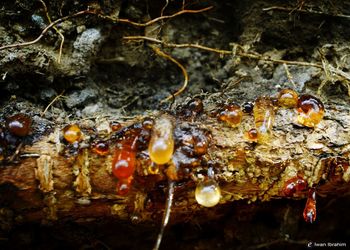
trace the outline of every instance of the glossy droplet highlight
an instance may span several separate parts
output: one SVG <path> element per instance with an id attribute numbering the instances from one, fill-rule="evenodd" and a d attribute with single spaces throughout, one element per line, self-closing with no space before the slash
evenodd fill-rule
<path id="1" fill-rule="evenodd" d="M 117 194 L 123 196 L 127 195 L 129 192 L 130 191 L 133 178 L 131 175 L 129 178 L 123 179 L 119 179 L 117 184 L 116 187 Z"/>
<path id="2" fill-rule="evenodd" d="M 205 207 L 212 207 L 218 204 L 220 200 L 221 196 L 221 191 L 219 186 L 215 180 L 210 179 L 206 180 L 205 180 L 198 183 L 195 192 L 195 198 L 198 204 L 199 204 Z"/>
<path id="3" fill-rule="evenodd" d="M 303 212 L 303 217 L 305 221 L 309 223 L 313 223 L 316 219 L 316 192 L 314 188 L 313 188 L 309 190 L 308 196 L 304 211 Z"/>
<path id="4" fill-rule="evenodd" d="M 258 142 L 261 143 L 265 143 L 270 139 L 271 131 L 273 126 L 274 118 L 274 109 L 273 104 L 270 98 L 266 97 L 260 97 L 256 99 L 255 104 L 253 110 L 254 117 L 256 129 L 258 133 Z"/>
<path id="5" fill-rule="evenodd" d="M 302 95 L 298 100 L 297 110 L 298 112 L 297 122 L 302 125 L 304 126 L 313 128 L 314 127 L 323 119 L 324 115 L 324 106 L 322 102 L 317 98 L 311 95 Z"/>
<path id="6" fill-rule="evenodd" d="M 110 127 L 112 131 L 117 131 L 121 129 L 122 127 L 122 126 L 119 122 L 113 121 L 111 122 L 110 123 Z"/>
<path id="7" fill-rule="evenodd" d="M 78 125 L 74 124 L 70 125 L 68 125 L 64 127 L 63 132 L 63 136 L 66 141 L 71 144 L 81 140 L 82 134 L 80 129 Z"/>
<path id="8" fill-rule="evenodd" d="M 297 107 L 298 101 L 298 94 L 294 90 L 288 89 L 284 89 L 280 91 L 277 98 L 277 102 L 280 107 L 290 108 L 294 108 Z"/>
<path id="9" fill-rule="evenodd" d="M 147 130 L 151 130 L 153 126 L 154 122 L 154 120 L 150 118 L 146 117 L 142 122 L 142 127 Z"/>
<path id="10" fill-rule="evenodd" d="M 104 156 L 108 154 L 109 152 L 109 146 L 107 142 L 103 141 L 100 141 L 93 143 L 92 147 L 92 151 L 97 154 L 101 156 Z"/>
<path id="11" fill-rule="evenodd" d="M 242 119 L 243 113 L 240 106 L 236 104 L 230 104 L 224 106 L 223 110 L 220 111 L 218 115 L 218 120 L 221 121 L 225 122 L 229 125 L 233 127 L 235 127 L 240 124 Z"/>
<path id="12" fill-rule="evenodd" d="M 252 141 L 257 141 L 258 137 L 258 131 L 254 128 L 250 129 L 247 133 L 247 138 Z"/>
<path id="13" fill-rule="evenodd" d="M 284 186 L 283 190 L 283 194 L 286 196 L 290 197 L 294 195 L 295 193 L 306 190 L 307 186 L 307 182 L 305 181 L 303 177 L 299 176 L 295 176 L 287 181 Z"/>
<path id="14" fill-rule="evenodd" d="M 32 122 L 31 118 L 28 116 L 24 114 L 17 114 L 10 117 L 6 120 L 6 126 L 10 133 L 17 136 L 22 137 L 26 136 L 30 133 Z"/>
<path id="15" fill-rule="evenodd" d="M 136 155 L 134 151 L 135 150 L 132 150 L 130 146 L 126 145 L 124 145 L 117 149 L 116 149 L 112 163 L 112 171 L 114 176 L 119 179 L 126 179 L 133 175 L 135 168 L 135 159 Z"/>
<path id="16" fill-rule="evenodd" d="M 174 128 L 170 116 L 164 115 L 155 120 L 153 128 L 148 150 L 149 151 L 149 155 L 152 161 L 157 164 L 165 164 L 169 162 L 172 157 L 174 150 L 174 141 L 173 134 Z"/>

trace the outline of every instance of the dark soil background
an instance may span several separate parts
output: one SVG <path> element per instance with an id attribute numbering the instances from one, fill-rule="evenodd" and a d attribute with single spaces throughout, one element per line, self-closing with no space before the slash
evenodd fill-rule
<path id="1" fill-rule="evenodd" d="M 56 26 L 65 37 L 61 63 L 57 62 L 60 40 L 59 36 L 53 28 L 36 45 L 0 50 L 0 119 L 1 123 L 8 115 L 19 111 L 29 113 L 45 134 L 54 126 L 74 120 L 108 116 L 120 119 L 136 115 L 144 115 L 152 109 L 173 109 L 194 97 L 202 98 L 206 111 L 228 101 L 244 102 L 252 101 L 258 96 L 275 94 L 282 88 L 293 88 L 300 92 L 318 93 L 326 104 L 332 102 L 348 105 L 349 81 L 335 76 L 329 76 L 322 70 L 316 68 L 287 65 L 295 84 L 289 80 L 285 66 L 261 60 L 230 56 L 221 56 L 216 53 L 190 48 L 161 48 L 184 65 L 190 77 L 189 86 L 172 104 L 159 105 L 160 101 L 176 91 L 182 85 L 183 77 L 179 68 L 170 61 L 156 55 L 145 42 L 130 42 L 123 40 L 123 36 L 152 34 L 156 32 L 158 39 L 172 43 L 196 43 L 219 49 L 232 50 L 236 43 L 251 51 L 277 59 L 318 63 L 322 60 L 347 73 L 350 69 L 350 1 L 327 1 L 236 0 L 232 1 L 186 1 L 185 9 L 199 9 L 214 5 L 212 10 L 196 14 L 186 14 L 165 20 L 145 29 L 127 24 L 117 23 L 92 15 L 88 15 L 70 19 Z M 301 217 L 305 201 L 280 200 L 250 204 L 244 201 L 222 207 L 219 219 L 189 218 L 187 223 L 173 224 L 166 230 L 161 249 L 305 249 L 308 242 L 349 242 L 350 235 L 349 196 L 335 199 L 331 197 L 318 197 L 318 218 L 314 224 L 306 224 Z M 0 249 L 151 249 L 158 233 L 159 222 L 149 225 L 138 224 L 132 221 L 83 221 L 67 222 L 63 221 L 47 224 L 38 223 L 7 227 L 6 214 L 2 213 L 0 203 Z M 40 1 L 13 1 L 3 0 L 0 4 L 0 47 L 7 44 L 32 40 L 38 36 L 49 23 Z M 106 15 L 142 22 L 159 17 L 166 1 L 113 0 L 91 1 L 56 0 L 45 2 L 52 20 L 89 8 L 97 8 Z M 163 14 L 169 15 L 181 10 L 183 1 L 170 0 Z M 63 96 L 41 117 L 41 113 L 52 100 L 64 91 Z M 295 11 L 272 10 L 266 12 L 262 9 L 274 6 L 284 7 Z"/>

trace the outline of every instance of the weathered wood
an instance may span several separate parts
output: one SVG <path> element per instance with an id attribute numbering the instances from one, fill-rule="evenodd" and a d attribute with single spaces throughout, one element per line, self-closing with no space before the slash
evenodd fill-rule
<path id="1" fill-rule="evenodd" d="M 175 133 L 176 145 L 174 160 L 179 173 L 176 181 L 175 200 L 172 210 L 173 221 L 182 221 L 194 214 L 209 210 L 198 205 L 194 199 L 195 179 L 205 175 L 208 168 L 212 167 L 222 190 L 222 198 L 219 205 L 243 199 L 252 202 L 259 200 L 266 201 L 283 198 L 301 199 L 307 197 L 307 190 L 295 193 L 292 197 L 287 197 L 283 191 L 286 182 L 297 175 L 302 176 L 307 182 L 309 187 L 315 187 L 319 196 L 335 196 L 349 193 L 350 170 L 349 166 L 350 134 L 350 108 L 332 103 L 327 103 L 325 119 L 314 129 L 301 127 L 295 124 L 296 114 L 294 110 L 279 108 L 276 113 L 272 136 L 269 142 L 265 144 L 251 143 L 244 134 L 254 126 L 253 115 L 244 115 L 242 123 L 236 128 L 232 128 L 210 116 L 208 111 L 196 117 L 187 118 L 179 114 L 175 115 L 176 119 Z M 137 167 L 131 192 L 125 196 L 117 196 L 115 189 L 117 180 L 111 175 L 111 164 L 113 156 L 113 150 L 123 134 L 123 130 L 112 133 L 98 129 L 94 132 L 89 132 L 85 121 L 77 122 L 83 128 L 85 139 L 79 144 L 80 150 L 73 150 L 71 146 L 64 144 L 60 138 L 62 127 L 58 126 L 53 132 L 32 145 L 28 145 L 22 148 L 15 163 L 9 163 L 0 168 L 0 203 L 3 210 L 12 211 L 16 222 L 68 220 L 74 220 L 94 218 L 110 218 L 145 221 L 161 217 L 166 197 L 167 173 L 171 167 L 160 167 L 160 173 L 151 175 L 148 169 L 149 161 L 145 146 L 137 151 Z M 189 157 L 184 154 L 184 135 L 201 132 L 211 139 L 207 153 L 202 156 Z M 99 136 L 110 142 L 110 153 L 106 156 L 100 156 L 92 152 L 90 145 L 92 135 L 100 132 Z M 96 127 L 106 127 L 107 121 L 98 121 Z M 136 121 L 124 122 L 125 127 Z"/>

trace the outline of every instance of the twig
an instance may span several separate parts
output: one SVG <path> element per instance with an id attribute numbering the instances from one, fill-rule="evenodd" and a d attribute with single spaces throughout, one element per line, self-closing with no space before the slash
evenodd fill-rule
<path id="1" fill-rule="evenodd" d="M 11 155 L 8 161 L 9 163 L 10 161 L 10 163 L 14 161 L 15 158 L 19 153 L 24 144 L 23 141 L 16 147 L 16 148 L 15 152 Z"/>
<path id="2" fill-rule="evenodd" d="M 166 0 L 166 2 L 161 11 L 161 14 L 159 15 L 163 16 L 164 12 L 167 7 L 169 3 L 169 2 L 170 1 Z"/>
<path id="3" fill-rule="evenodd" d="M 287 64 L 284 63 L 283 65 L 286 72 L 287 77 L 290 83 L 295 87 L 296 87 L 296 85 L 293 79 L 293 77 L 290 72 L 288 68 Z"/>
<path id="4" fill-rule="evenodd" d="M 228 50 L 223 50 L 209 47 L 197 44 L 177 44 L 164 42 L 160 40 L 154 38 L 143 36 L 125 36 L 127 37 L 123 37 L 123 39 L 128 40 L 144 40 L 163 45 L 164 47 L 181 48 L 196 48 L 208 51 L 217 53 L 223 55 L 232 55 L 233 53 L 232 51 Z M 263 55 L 243 52 L 238 51 L 235 53 L 239 56 L 254 59 L 272 62 L 272 63 L 283 64 L 302 66 L 316 67 L 317 68 L 323 69 L 323 65 L 313 63 L 297 61 L 290 61 L 277 59 L 273 59 L 268 57 L 264 57 Z"/>
<path id="5" fill-rule="evenodd" d="M 179 48 L 196 48 L 204 50 L 221 54 L 231 55 L 232 53 L 232 51 L 216 49 L 197 44 L 179 44 L 169 43 L 153 38 L 145 36 L 126 36 L 122 38 L 126 40 L 142 40 L 149 41 L 155 43 L 160 44 L 166 47 Z"/>
<path id="6" fill-rule="evenodd" d="M 186 88 L 188 84 L 189 77 L 187 72 L 183 65 L 180 63 L 175 59 L 169 55 L 160 50 L 158 47 L 154 46 L 150 46 L 156 54 L 169 60 L 176 64 L 182 71 L 184 77 L 184 81 L 182 87 L 173 94 L 162 100 L 161 103 L 168 101 L 182 93 Z"/>
<path id="7" fill-rule="evenodd" d="M 61 61 L 63 46 L 65 38 L 63 34 L 55 27 L 52 28 L 58 33 L 61 38 L 61 41 L 59 51 L 59 55 L 57 60 L 59 64 Z M 46 16 L 50 24 L 51 23 L 52 23 L 47 7 L 44 1 L 43 0 L 39 0 L 42 4 L 43 5 Z"/>
<path id="8" fill-rule="evenodd" d="M 62 22 L 68 19 L 82 15 L 87 14 L 96 14 L 96 13 L 89 10 L 85 10 L 66 16 L 58 19 L 51 23 L 47 26 L 46 27 L 37 38 L 31 41 L 20 43 L 11 44 L 2 46 L 1 45 L 0 50 L 2 50 L 10 48 L 22 47 L 34 44 L 40 40 L 47 32 L 49 29 Z"/>
<path id="9" fill-rule="evenodd" d="M 297 8 L 289 8 L 277 6 L 274 6 L 270 7 L 261 9 L 265 12 L 266 12 L 274 10 L 289 12 L 298 12 L 308 14 L 326 15 L 327 16 L 345 18 L 350 19 L 350 17 L 349 15 L 339 14 L 334 14 L 326 13 L 319 11 L 312 10 L 308 10 Z"/>
<path id="10" fill-rule="evenodd" d="M 41 114 L 41 117 L 45 116 L 44 115 L 52 104 L 56 102 L 61 96 L 62 98 L 63 93 L 64 95 L 64 90 L 58 95 L 49 103 Z"/>
<path id="11" fill-rule="evenodd" d="M 109 16 L 99 15 L 99 17 L 110 20 L 114 22 L 131 24 L 132 25 L 139 27 L 144 27 L 149 26 L 153 24 L 162 20 L 169 19 L 170 19 L 177 16 L 188 13 L 192 13 L 192 14 L 204 12 L 209 10 L 213 8 L 213 6 L 210 6 L 205 8 L 197 10 L 182 10 L 171 15 L 161 16 L 151 20 L 145 23 L 140 23 L 132 21 L 128 19 L 117 19 Z"/>
<path id="12" fill-rule="evenodd" d="M 160 246 L 161 241 L 164 233 L 164 230 L 168 223 L 170 217 L 171 209 L 173 201 L 174 193 L 174 183 L 173 181 L 169 181 L 168 186 L 168 195 L 162 221 L 161 229 L 159 233 L 154 247 L 153 250 L 158 250 Z"/>

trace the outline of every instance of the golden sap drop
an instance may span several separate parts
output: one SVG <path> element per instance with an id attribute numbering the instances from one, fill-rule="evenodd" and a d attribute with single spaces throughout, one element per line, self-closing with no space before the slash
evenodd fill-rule
<path id="1" fill-rule="evenodd" d="M 148 151 L 149 149 L 149 155 L 152 161 L 157 164 L 165 164 L 171 160 L 174 150 L 174 143 L 173 132 L 174 128 L 170 116 L 164 115 L 155 120 L 153 127 L 150 141 Z"/>
<path id="2" fill-rule="evenodd" d="M 294 108 L 297 106 L 298 102 L 298 94 L 294 90 L 288 89 L 284 89 L 280 91 L 277 98 L 278 98 L 278 105 L 281 107 L 290 108 Z"/>
<path id="3" fill-rule="evenodd" d="M 253 110 L 253 114 L 254 116 L 256 129 L 258 133 L 258 142 L 261 143 L 265 143 L 269 140 L 274 120 L 274 108 L 271 99 L 267 97 L 260 97 L 256 99 L 255 104 Z"/>
<path id="4" fill-rule="evenodd" d="M 198 183 L 195 192 L 195 196 L 197 203 L 203 206 L 208 207 L 212 207 L 218 204 L 220 200 L 221 196 L 221 192 L 219 186 L 215 180 L 209 179 L 210 180 L 205 180 Z"/>
<path id="5" fill-rule="evenodd" d="M 317 126 L 316 125 L 323 119 L 325 110 L 323 103 L 317 98 L 311 95 L 303 95 L 299 97 L 298 104 L 298 115 L 297 119 L 298 123 L 304 126 L 312 128 Z"/>

